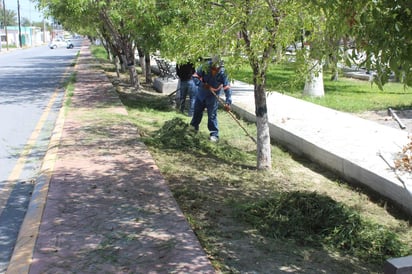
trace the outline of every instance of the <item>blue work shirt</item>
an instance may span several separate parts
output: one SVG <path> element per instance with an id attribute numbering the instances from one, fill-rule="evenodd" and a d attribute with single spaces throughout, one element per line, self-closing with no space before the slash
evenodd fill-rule
<path id="1" fill-rule="evenodd" d="M 199 86 L 197 94 L 197 98 L 202 101 L 206 99 L 206 98 L 210 96 L 214 96 L 208 87 L 212 87 L 215 89 L 220 89 L 215 93 L 219 96 L 221 93 L 222 88 L 226 98 L 225 103 L 230 105 L 232 103 L 231 96 L 232 92 L 231 90 L 230 83 L 226 74 L 224 67 L 220 67 L 215 75 L 212 74 L 212 67 L 210 61 L 207 67 L 200 66 L 196 71 L 194 77 L 199 78 Z"/>

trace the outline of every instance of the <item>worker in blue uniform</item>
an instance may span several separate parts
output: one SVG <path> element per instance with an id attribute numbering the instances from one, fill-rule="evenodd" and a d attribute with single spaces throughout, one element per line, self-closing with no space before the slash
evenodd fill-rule
<path id="1" fill-rule="evenodd" d="M 217 116 L 218 104 L 219 104 L 217 96 L 220 96 L 222 90 L 225 94 L 225 102 L 224 109 L 229 112 L 232 102 L 231 95 L 232 93 L 229 80 L 227 76 L 224 68 L 220 60 L 214 57 L 196 70 L 194 77 L 198 79 L 199 84 L 197 93 L 195 98 L 194 113 L 190 124 L 191 124 L 197 132 L 203 116 L 204 109 L 207 109 L 208 119 L 207 127 L 208 127 L 210 134 L 210 140 L 216 143 L 219 139 L 219 130 Z"/>

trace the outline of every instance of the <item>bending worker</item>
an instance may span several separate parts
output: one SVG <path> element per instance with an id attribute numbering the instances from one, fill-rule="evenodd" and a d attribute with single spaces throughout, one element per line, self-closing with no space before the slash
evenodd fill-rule
<path id="1" fill-rule="evenodd" d="M 194 113 L 190 125 L 192 125 L 197 132 L 203 116 L 203 112 L 206 107 L 207 111 L 208 117 L 208 122 L 207 126 L 210 132 L 210 140 L 216 143 L 219 139 L 219 132 L 217 116 L 218 102 L 217 95 L 218 97 L 223 89 L 226 98 L 224 107 L 226 111 L 230 111 L 230 106 L 232 102 L 231 97 L 232 92 L 231 90 L 229 81 L 223 66 L 221 66 L 219 59 L 213 58 L 212 60 L 208 61 L 206 65 L 200 66 L 193 76 L 199 79 L 199 84 L 197 93 L 195 100 Z"/>

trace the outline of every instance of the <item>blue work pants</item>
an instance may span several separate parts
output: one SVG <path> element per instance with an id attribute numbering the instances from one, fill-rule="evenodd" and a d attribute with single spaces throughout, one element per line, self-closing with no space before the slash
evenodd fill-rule
<path id="1" fill-rule="evenodd" d="M 219 137 L 219 133 L 217 115 L 218 105 L 218 101 L 215 96 L 212 95 L 204 97 L 203 100 L 196 96 L 194 108 L 194 113 L 190 124 L 194 127 L 197 132 L 199 129 L 199 125 L 202 119 L 204 110 L 206 107 L 208 116 L 208 124 L 207 124 L 210 134 L 210 136 L 214 136 Z"/>
<path id="2" fill-rule="evenodd" d="M 188 116 L 192 117 L 194 110 L 195 101 L 197 86 L 195 85 L 193 80 L 189 80 L 187 81 L 180 81 L 180 90 L 179 107 L 181 112 L 183 113 L 185 112 L 186 98 L 189 94 L 190 103 L 189 104 Z"/>

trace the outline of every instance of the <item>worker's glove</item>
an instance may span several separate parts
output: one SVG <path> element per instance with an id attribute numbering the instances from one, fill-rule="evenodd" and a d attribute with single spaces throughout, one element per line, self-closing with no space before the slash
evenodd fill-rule
<path id="1" fill-rule="evenodd" d="M 224 106 L 224 110 L 228 112 L 231 111 L 231 108 L 229 104 L 225 104 Z"/>
<path id="2" fill-rule="evenodd" d="M 213 93 L 217 93 L 222 87 L 222 85 L 221 85 L 216 88 L 215 88 L 212 86 L 208 84 L 204 84 L 206 85 L 204 87 Z"/>
<path id="3" fill-rule="evenodd" d="M 212 93 L 213 91 L 214 90 L 212 86 L 208 84 L 204 84 L 204 88 L 211 91 Z"/>

